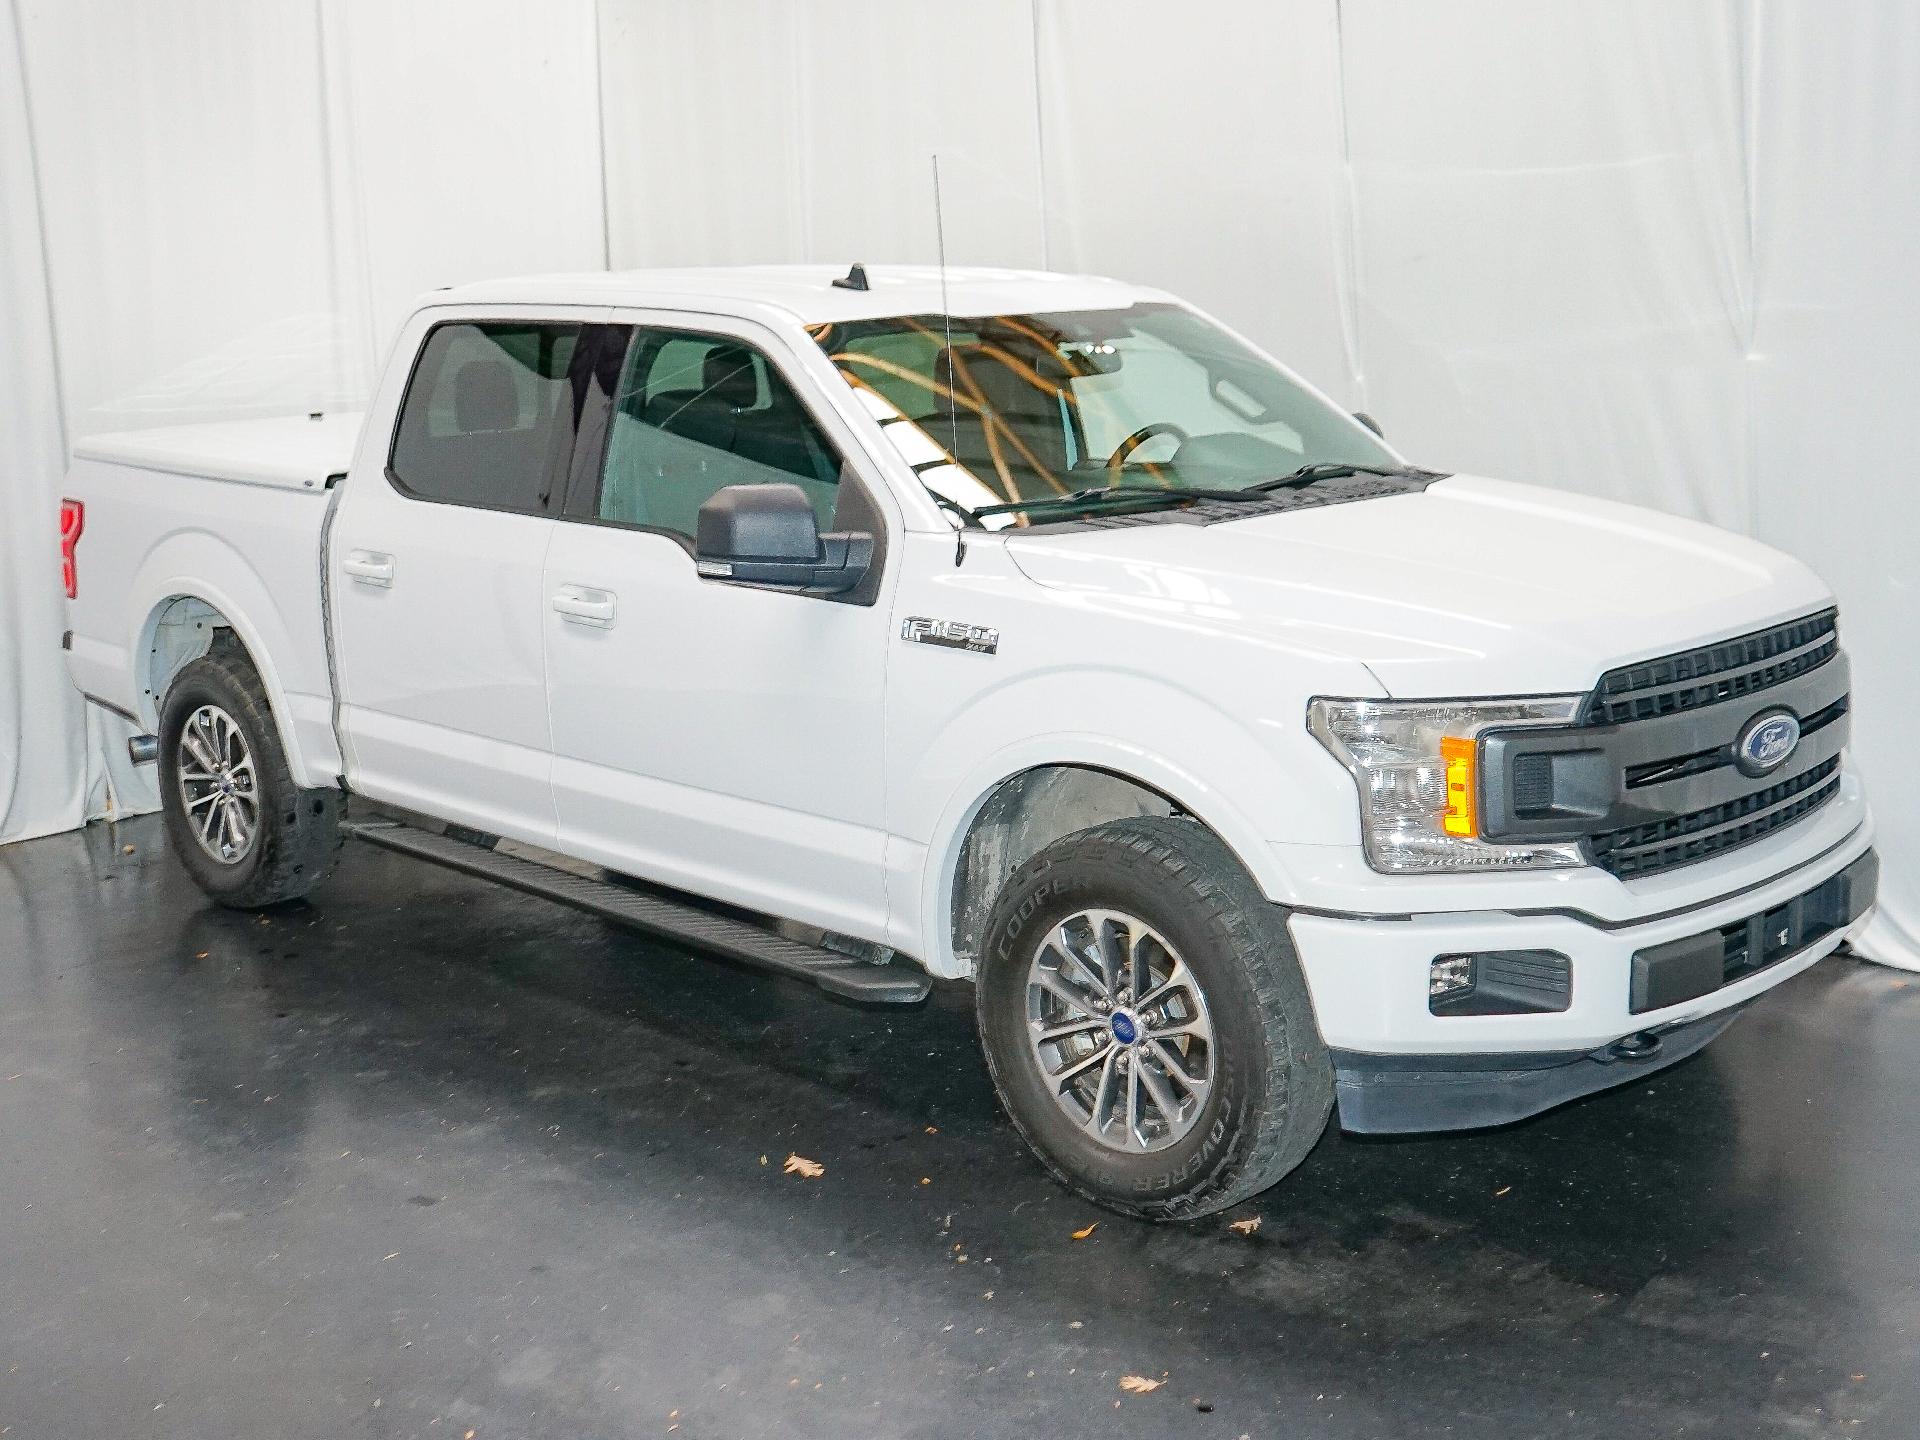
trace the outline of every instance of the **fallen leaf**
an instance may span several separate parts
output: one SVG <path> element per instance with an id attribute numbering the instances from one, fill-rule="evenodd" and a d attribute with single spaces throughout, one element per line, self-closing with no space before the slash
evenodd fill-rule
<path id="1" fill-rule="evenodd" d="M 800 1175 L 804 1178 L 815 1179 L 820 1178 L 824 1173 L 825 1165 L 791 1152 L 783 1167 L 783 1173 Z"/>
<path id="2" fill-rule="evenodd" d="M 1263 1218 L 1257 1215 L 1230 1222 L 1228 1228 L 1242 1235 L 1252 1235 L 1259 1229 Z"/>
<path id="3" fill-rule="evenodd" d="M 925 1128 L 925 1133 L 929 1135 L 935 1135 L 939 1133 L 937 1127 L 930 1125 Z"/>
<path id="4" fill-rule="evenodd" d="M 1493 1193 L 1495 1198 L 1502 1197 L 1511 1191 L 1512 1185 L 1505 1185 L 1496 1189 Z"/>
<path id="5" fill-rule="evenodd" d="M 1076 1241 L 1084 1240 L 1092 1236 L 1099 1226 L 1097 1221 L 1090 1224 L 1083 1229 L 1072 1232 L 1071 1238 Z"/>
<path id="6" fill-rule="evenodd" d="M 931 1182 L 930 1177 L 922 1177 L 919 1183 L 922 1186 L 930 1186 Z"/>
<path id="7" fill-rule="evenodd" d="M 201 951 L 196 953 L 194 958 L 198 960 L 203 960 L 209 957 L 209 951 Z"/>
<path id="8" fill-rule="evenodd" d="M 1119 1381 L 1119 1387 L 1125 1392 L 1131 1394 L 1145 1394 L 1161 1388 L 1165 1381 L 1134 1375 L 1123 1375 Z"/>
<path id="9" fill-rule="evenodd" d="M 763 1154 L 759 1158 L 759 1163 L 761 1166 L 765 1166 L 769 1164 L 769 1159 L 767 1155 Z"/>
<path id="10" fill-rule="evenodd" d="M 130 844 L 123 845 L 123 854 L 130 855 L 136 853 L 136 847 Z"/>

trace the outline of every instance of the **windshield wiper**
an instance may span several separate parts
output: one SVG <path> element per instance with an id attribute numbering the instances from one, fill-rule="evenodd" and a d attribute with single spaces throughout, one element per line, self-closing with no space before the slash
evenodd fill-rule
<path id="1" fill-rule="evenodd" d="M 1261 498 L 1251 490 L 1238 488 L 1168 487 L 1132 485 L 1109 485 L 1084 489 L 1062 495 L 1019 500 L 974 508 L 972 512 L 976 517 L 1005 513 L 1101 506 L 1112 503 L 1134 503 L 1142 501 L 1162 501 L 1177 502 L 1197 500 L 1249 501 Z"/>
<path id="2" fill-rule="evenodd" d="M 1307 486 L 1321 480 L 1360 474 L 1386 476 L 1416 476 L 1429 473 L 1402 466 L 1376 466 L 1345 462 L 1314 462 L 1281 476 L 1234 488 L 1173 486 L 1110 485 L 1088 488 L 1062 495 L 1019 500 L 978 507 L 969 512 L 977 519 L 995 514 L 1080 508 L 1146 501 L 1180 502 L 1201 500 L 1258 501 L 1274 490 Z"/>
<path id="3" fill-rule="evenodd" d="M 1340 478 L 1362 473 L 1388 477 L 1417 473 L 1405 467 L 1386 467 L 1344 462 L 1313 462 L 1281 476 L 1261 481 L 1245 488 L 1251 492 L 1266 492 L 1286 488 L 1302 487 L 1325 479 Z"/>

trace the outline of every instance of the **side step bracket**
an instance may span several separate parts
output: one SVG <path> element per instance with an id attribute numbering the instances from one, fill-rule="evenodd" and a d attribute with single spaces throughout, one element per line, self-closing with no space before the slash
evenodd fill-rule
<path id="1" fill-rule="evenodd" d="M 346 821 L 342 830 L 354 838 L 598 915 L 633 928 L 719 954 L 745 965 L 808 982 L 833 995 L 870 1004 L 913 1004 L 927 997 L 931 984 L 925 972 L 905 961 L 875 964 L 777 935 L 743 922 L 607 881 L 578 875 L 459 838 L 384 819 Z"/>

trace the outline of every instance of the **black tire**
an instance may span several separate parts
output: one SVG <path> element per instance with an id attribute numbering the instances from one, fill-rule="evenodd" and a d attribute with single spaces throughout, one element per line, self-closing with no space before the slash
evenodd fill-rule
<path id="1" fill-rule="evenodd" d="M 244 910 L 267 907 L 304 896 L 324 878 L 341 843 L 341 795 L 332 789 L 302 789 L 294 783 L 260 678 L 242 648 L 224 635 L 210 652 L 182 667 L 169 687 L 161 711 L 158 764 L 163 813 L 169 840 L 177 857 L 203 891 L 223 905 Z M 189 815 L 180 779 L 182 734 L 191 716 L 206 705 L 218 706 L 237 726 L 253 759 L 257 821 L 247 851 L 232 863 L 223 863 L 204 850 Z"/>
<path id="2" fill-rule="evenodd" d="M 1262 895 L 1225 843 L 1191 820 L 1148 817 L 1112 823 L 1067 836 L 1028 861 L 1006 882 L 989 919 L 975 985 L 978 1020 L 988 1064 L 1008 1117 L 1045 1166 L 1068 1187 L 1106 1208 L 1139 1218 L 1194 1218 L 1225 1209 L 1273 1185 L 1303 1161 L 1325 1129 L 1333 1101 L 1333 1064 L 1315 1021 L 1309 993 L 1279 910 Z M 1213 1080 L 1186 1135 L 1159 1150 L 1126 1153 L 1095 1138 L 1057 1103 L 1028 1038 L 1028 969 L 1045 938 L 1066 919 L 1088 909 L 1113 909 L 1137 916 L 1175 948 L 1202 990 L 1211 1020 Z"/>

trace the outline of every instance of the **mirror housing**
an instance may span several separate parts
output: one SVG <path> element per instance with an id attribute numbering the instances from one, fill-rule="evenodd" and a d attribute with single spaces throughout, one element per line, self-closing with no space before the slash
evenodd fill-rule
<path id="1" fill-rule="evenodd" d="M 1352 418 L 1380 438 L 1384 439 L 1384 432 L 1376 419 L 1366 412 L 1354 412 Z"/>
<path id="2" fill-rule="evenodd" d="M 851 532 L 820 533 L 811 502 L 797 484 L 776 484 L 724 486 L 700 506 L 696 522 L 695 561 L 697 571 L 703 578 L 834 595 L 855 589 L 874 563 L 875 541 L 871 534 Z"/>

